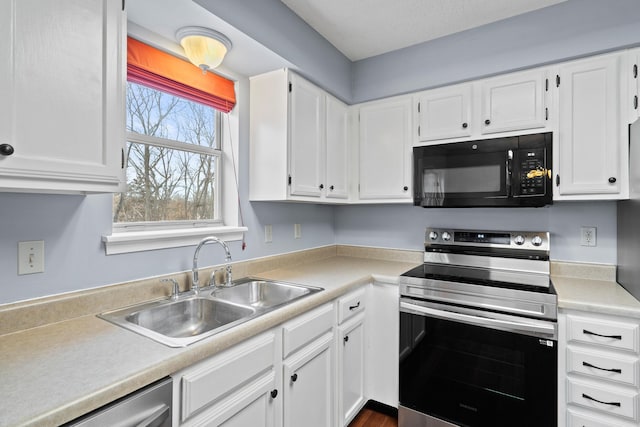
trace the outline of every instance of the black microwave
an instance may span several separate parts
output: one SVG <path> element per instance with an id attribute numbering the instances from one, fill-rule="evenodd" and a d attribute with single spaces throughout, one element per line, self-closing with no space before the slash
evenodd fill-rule
<path id="1" fill-rule="evenodd" d="M 428 208 L 469 207 L 539 207 L 552 204 L 552 132 L 536 134 L 462 142 L 422 146 L 413 148 L 413 175 L 414 205 Z"/>

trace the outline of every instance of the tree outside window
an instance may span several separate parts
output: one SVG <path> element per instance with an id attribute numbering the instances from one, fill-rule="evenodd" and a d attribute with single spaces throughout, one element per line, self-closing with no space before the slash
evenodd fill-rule
<path id="1" fill-rule="evenodd" d="M 143 226 L 152 224 L 181 223 L 191 226 L 198 222 L 220 222 L 219 174 L 221 153 L 219 143 L 220 113 L 213 108 L 144 86 L 129 82 L 127 88 L 126 106 L 127 150 L 127 191 L 114 196 L 113 211 L 113 222 L 123 226 Z"/>

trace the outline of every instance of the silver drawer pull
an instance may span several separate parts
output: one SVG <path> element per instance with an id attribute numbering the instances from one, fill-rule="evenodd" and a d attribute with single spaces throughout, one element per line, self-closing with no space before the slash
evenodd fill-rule
<path id="1" fill-rule="evenodd" d="M 614 406 L 621 407 L 621 403 L 619 402 L 607 402 L 601 401 L 590 396 L 584 393 L 582 393 L 582 397 L 589 400 L 605 405 L 609 405 Z"/>
<path id="2" fill-rule="evenodd" d="M 582 363 L 583 366 L 600 370 L 605 371 L 612 372 L 616 373 L 621 374 L 622 370 L 617 368 L 602 368 L 589 363 L 584 361 Z"/>
<path id="3" fill-rule="evenodd" d="M 600 334 L 584 329 L 583 330 L 583 334 L 599 336 L 599 337 L 608 338 L 619 340 L 621 340 L 623 336 L 619 335 L 604 335 Z"/>

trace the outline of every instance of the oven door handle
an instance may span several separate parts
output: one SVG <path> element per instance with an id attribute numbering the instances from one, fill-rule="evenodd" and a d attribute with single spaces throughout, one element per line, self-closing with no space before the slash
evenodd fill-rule
<path id="1" fill-rule="evenodd" d="M 555 325 L 544 322 L 538 322 L 533 320 L 528 322 L 519 322 L 511 320 L 504 320 L 465 314 L 452 311 L 440 310 L 413 304 L 402 301 L 399 308 L 403 312 L 434 317 L 447 320 L 451 320 L 461 322 L 478 326 L 516 332 L 533 333 L 537 335 L 544 335 L 550 337 L 555 337 L 556 332 Z"/>

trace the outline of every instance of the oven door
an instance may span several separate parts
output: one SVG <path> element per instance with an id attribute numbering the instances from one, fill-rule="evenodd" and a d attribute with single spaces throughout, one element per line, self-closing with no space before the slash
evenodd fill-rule
<path id="1" fill-rule="evenodd" d="M 420 426 L 510 426 L 552 427 L 557 425 L 557 328 L 555 323 L 405 298 L 400 299 L 399 427 Z"/>

